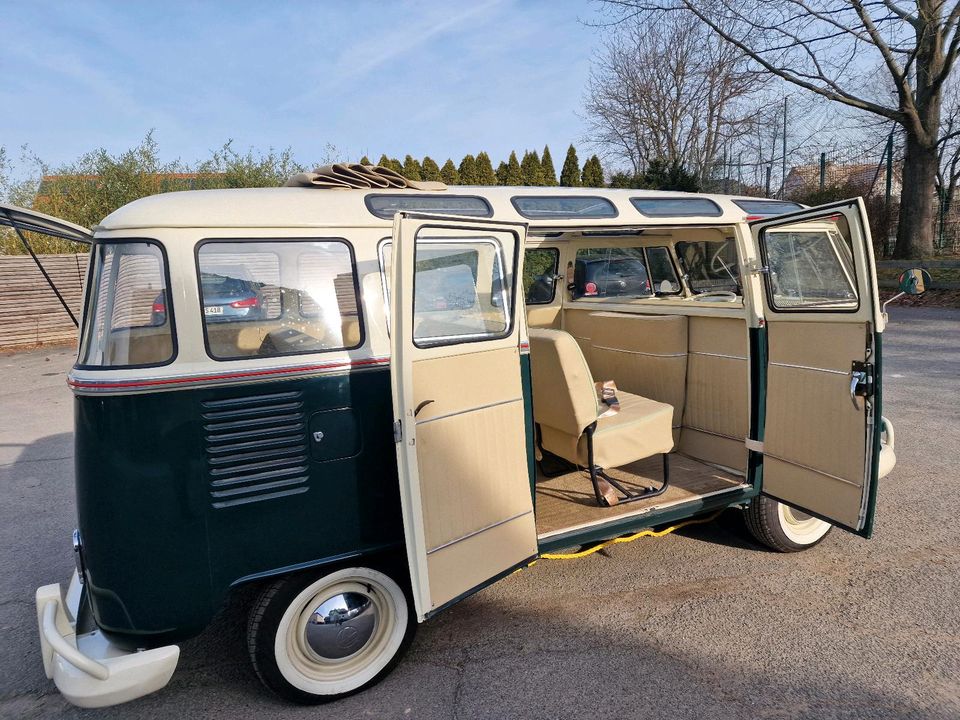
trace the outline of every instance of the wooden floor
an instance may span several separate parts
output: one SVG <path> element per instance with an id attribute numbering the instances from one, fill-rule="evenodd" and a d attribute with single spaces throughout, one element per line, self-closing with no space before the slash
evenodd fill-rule
<path id="1" fill-rule="evenodd" d="M 554 478 L 538 475 L 536 495 L 536 523 L 538 533 L 541 537 L 572 529 L 601 523 L 620 517 L 648 512 L 653 509 L 679 504 L 697 497 L 743 486 L 743 479 L 685 456 L 674 453 L 670 455 L 670 486 L 664 494 L 650 499 L 608 507 L 597 507 L 589 474 L 585 471 L 576 471 Z M 662 479 L 662 457 L 658 455 L 627 466 L 606 472 L 630 489 L 659 485 Z"/>

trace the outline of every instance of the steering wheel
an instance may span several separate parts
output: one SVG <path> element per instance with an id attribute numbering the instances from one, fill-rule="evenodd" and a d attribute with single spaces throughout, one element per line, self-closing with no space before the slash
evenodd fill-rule
<path id="1" fill-rule="evenodd" d="M 725 262 L 720 256 L 727 246 L 726 242 L 720 246 L 720 248 L 712 255 L 709 266 L 711 271 L 716 274 L 720 274 L 729 272 L 730 265 Z"/>
<path id="2" fill-rule="evenodd" d="M 715 299 L 729 302 L 733 302 L 737 300 L 739 296 L 735 292 L 724 290 L 717 290 L 715 291 L 710 291 L 694 295 L 693 299 L 698 302 L 710 299 Z"/>

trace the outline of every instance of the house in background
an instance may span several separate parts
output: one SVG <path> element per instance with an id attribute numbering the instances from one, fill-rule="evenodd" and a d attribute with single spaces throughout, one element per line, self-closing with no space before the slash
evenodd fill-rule
<path id="1" fill-rule="evenodd" d="M 828 187 L 849 187 L 865 197 L 882 196 L 886 190 L 886 165 L 877 163 L 855 164 L 842 164 L 827 162 L 825 168 L 825 178 L 824 185 Z M 784 197 L 791 197 L 817 191 L 820 187 L 820 179 L 821 169 L 819 163 L 797 166 L 791 168 L 784 182 Z M 893 168 L 891 192 L 892 197 L 899 198 L 902 189 L 900 163 L 895 163 Z"/>

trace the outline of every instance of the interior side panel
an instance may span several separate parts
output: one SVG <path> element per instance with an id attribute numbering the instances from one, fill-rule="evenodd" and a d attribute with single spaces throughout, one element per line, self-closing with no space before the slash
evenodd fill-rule
<path id="1" fill-rule="evenodd" d="M 649 316 L 604 312 L 590 313 L 592 332 L 591 344 L 592 370 L 595 381 L 614 380 L 620 390 L 672 405 L 673 409 L 674 442 L 678 443 L 686 393 L 688 330 L 688 318 L 677 315 Z"/>
<path id="2" fill-rule="evenodd" d="M 591 355 L 592 345 L 592 322 L 591 317 L 593 310 L 565 309 L 562 318 L 562 329 L 574 337 L 579 345 L 584 356 L 591 368 L 593 367 Z"/>
<path id="3" fill-rule="evenodd" d="M 425 540 L 432 602 L 436 608 L 482 583 L 501 569 L 521 562 L 536 553 L 536 537 L 529 485 L 515 480 L 527 476 L 526 437 L 515 429 L 524 426 L 524 409 L 518 365 L 518 348 L 510 347 L 497 350 L 421 360 L 413 364 L 417 429 L 417 452 Z"/>
<path id="4" fill-rule="evenodd" d="M 746 471 L 747 453 L 744 443 L 749 431 L 749 384 L 748 335 L 745 320 L 691 316 L 688 324 L 689 348 L 685 404 L 679 450 L 695 458 L 719 464 L 742 472 Z"/>
<path id="5" fill-rule="evenodd" d="M 558 329 L 560 327 L 561 307 L 558 303 L 557 305 L 537 305 L 527 306 L 527 323 L 529 327 Z"/>
<path id="6" fill-rule="evenodd" d="M 853 508 L 841 522 L 856 527 L 864 479 L 866 450 L 862 402 L 856 408 L 849 397 L 851 362 L 865 359 L 867 327 L 864 323 L 792 322 L 769 324 L 769 358 L 764 464 L 764 489 L 813 512 L 836 515 L 838 508 Z"/>

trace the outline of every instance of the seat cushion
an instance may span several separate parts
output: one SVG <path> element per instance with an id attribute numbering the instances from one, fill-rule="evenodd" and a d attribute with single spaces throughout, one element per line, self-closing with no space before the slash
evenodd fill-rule
<path id="1" fill-rule="evenodd" d="M 618 392 L 617 397 L 620 403 L 620 410 L 617 414 L 599 419 L 594 436 L 594 461 L 596 465 L 606 468 L 622 466 L 656 454 L 667 453 L 673 448 L 672 421 L 673 406 L 628 393 Z M 587 440 L 585 435 L 575 436 L 541 423 L 541 439 L 544 449 L 569 461 L 586 467 L 588 463 Z"/>

